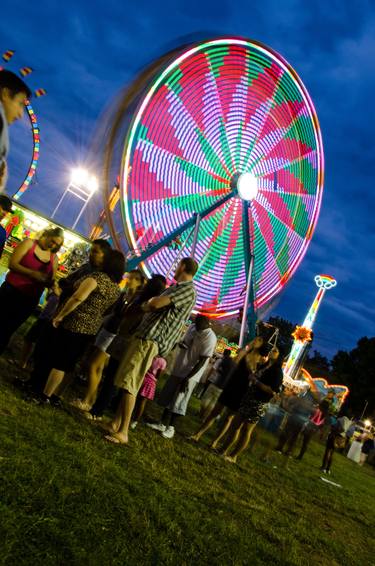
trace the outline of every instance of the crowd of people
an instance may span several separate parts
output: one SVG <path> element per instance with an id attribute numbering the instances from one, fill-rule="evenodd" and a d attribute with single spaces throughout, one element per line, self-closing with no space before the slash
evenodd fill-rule
<path id="1" fill-rule="evenodd" d="M 298 437 L 303 441 L 297 459 L 302 459 L 312 437 L 330 416 L 332 393 L 320 401 L 312 396 L 289 395 L 287 391 L 281 393 L 283 377 L 282 369 L 283 355 L 276 346 L 270 346 L 262 336 L 256 336 L 234 359 L 227 349 L 212 365 L 208 365 L 216 354 L 217 339 L 208 317 L 197 315 L 184 334 L 196 298 L 193 281 L 198 266 L 194 259 L 186 257 L 180 261 L 174 274 L 175 284 L 168 286 L 164 275 L 156 274 L 146 281 L 141 271 L 135 269 L 126 274 L 126 287 L 120 290 L 127 263 L 122 253 L 112 249 L 107 240 L 92 241 L 88 261 L 66 278 L 56 279 L 56 253 L 63 244 L 64 234 L 60 228 L 48 228 L 35 240 L 26 239 L 16 247 L 9 261 L 9 270 L 0 291 L 0 307 L 7 315 L 0 330 L 1 354 L 5 350 L 12 335 L 36 309 L 44 288 L 48 289 L 44 308 L 25 335 L 21 356 L 17 363 L 24 369 L 30 368 L 29 379 L 24 382 L 28 398 L 38 403 L 61 407 L 66 373 L 73 376 L 79 366 L 85 377 L 83 397 L 70 399 L 69 403 L 90 421 L 98 423 L 104 430 L 104 439 L 115 444 L 128 444 L 130 428 L 135 429 L 143 417 L 147 402 L 156 400 L 162 411 L 159 422 L 144 423 L 167 439 L 174 438 L 177 420 L 185 417 L 193 392 L 201 398 L 201 425 L 189 438 L 197 443 L 207 431 L 218 424 L 218 430 L 210 447 L 233 464 L 249 445 L 256 426 L 271 404 L 278 404 L 285 413 L 275 450 L 290 457 Z M 329 472 L 336 438 L 342 432 L 331 429 L 323 465 L 324 472 Z M 157 393 L 157 384 L 162 371 L 169 376 Z M 174 361 L 167 368 L 167 359 L 174 350 Z M 105 414 L 111 415 L 110 421 L 102 418 Z"/>
<path id="2" fill-rule="evenodd" d="M 57 254 L 64 241 L 63 229 L 48 228 L 36 239 L 27 238 L 15 248 L 9 262 L 9 270 L 0 289 L 0 308 L 2 315 L 0 330 L 0 356 L 4 353 L 12 336 L 36 310 L 44 290 L 48 289 L 45 307 L 26 335 L 19 364 L 24 370 L 31 366 L 30 376 L 26 383 L 29 398 L 41 403 L 61 407 L 61 394 L 67 374 L 72 375 L 80 362 L 86 378 L 86 388 L 82 399 L 72 399 L 71 404 L 89 420 L 100 423 L 104 430 L 106 440 L 116 444 L 128 444 L 130 428 L 135 429 L 143 416 L 147 402 L 155 399 L 163 410 L 159 422 L 147 424 L 167 439 L 174 438 L 176 421 L 186 414 L 192 394 L 199 391 L 201 399 L 201 426 L 189 438 L 196 443 L 219 419 L 219 429 L 211 445 L 212 449 L 221 453 L 226 461 L 234 463 L 251 442 L 254 429 L 271 404 L 278 404 L 283 412 L 276 451 L 291 457 L 298 437 L 302 442 L 297 459 L 302 459 L 314 434 L 324 426 L 330 427 L 321 470 L 329 474 L 334 450 L 345 435 L 345 422 L 331 418 L 332 392 L 323 400 L 314 395 L 280 394 L 283 378 L 282 368 L 283 356 L 276 346 L 271 346 L 260 336 L 256 336 L 233 360 L 230 349 L 213 366 L 204 385 L 202 380 L 215 353 L 217 341 L 208 317 L 197 315 L 185 334 L 183 329 L 191 314 L 196 298 L 193 280 L 199 266 L 193 258 L 185 257 L 179 263 L 174 274 L 175 283 L 169 286 L 163 274 L 155 274 L 147 282 L 141 271 L 135 269 L 128 273 L 125 291 L 120 288 L 127 264 L 122 253 L 113 249 L 106 240 L 99 239 L 92 242 L 88 262 L 64 279 L 57 279 Z M 31 90 L 15 73 L 0 70 L 0 193 L 7 185 L 8 127 L 22 117 Z M 0 194 L 0 219 L 12 211 L 12 200 L 4 194 Z M 170 374 L 161 391 L 156 394 L 159 377 L 165 371 Z M 6 232 L 0 225 L 0 257 L 4 248 Z M 176 361 L 167 368 L 167 358 L 174 349 Z M 107 410 L 113 415 L 109 422 L 102 420 Z"/>

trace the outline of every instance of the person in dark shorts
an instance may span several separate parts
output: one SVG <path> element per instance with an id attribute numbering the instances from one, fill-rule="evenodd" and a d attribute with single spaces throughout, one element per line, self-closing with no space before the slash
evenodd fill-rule
<path id="1" fill-rule="evenodd" d="M 208 384 L 204 392 L 201 397 L 201 404 L 200 415 L 203 420 L 210 414 L 220 397 L 229 379 L 234 368 L 234 359 L 231 358 L 231 349 L 225 349 L 223 353 L 223 357 L 216 362 L 208 378 Z"/>
<path id="2" fill-rule="evenodd" d="M 73 370 L 79 358 L 100 328 L 105 312 L 113 305 L 120 295 L 119 283 L 121 282 L 125 268 L 125 259 L 122 253 L 112 249 L 106 256 L 103 266 L 102 271 L 93 273 L 77 282 L 74 293 L 58 311 L 53 320 L 53 325 L 56 330 L 51 353 L 52 367 L 44 391 L 44 401 L 49 401 L 53 403 L 57 400 L 56 393 L 64 377 L 65 373 Z"/>
<path id="3" fill-rule="evenodd" d="M 227 409 L 227 414 L 221 429 L 211 445 L 211 448 L 216 449 L 218 444 L 229 428 L 235 415 L 239 408 L 243 397 L 248 389 L 249 383 L 249 375 L 258 365 L 264 361 L 265 352 L 261 351 L 264 344 L 264 337 L 258 336 L 243 350 L 239 354 L 235 360 L 235 365 L 231 375 L 218 401 L 212 411 L 203 422 L 200 428 L 190 439 L 196 442 L 210 429 L 220 415 Z"/>
<path id="4" fill-rule="evenodd" d="M 273 396 L 277 394 L 281 386 L 283 378 L 282 366 L 283 360 L 278 349 L 274 347 L 269 354 L 267 366 L 262 370 L 254 373 L 250 378 L 250 383 L 245 394 L 242 399 L 237 413 L 234 418 L 226 440 L 222 449 L 222 453 L 226 460 L 232 463 L 236 463 L 238 457 L 248 446 L 253 432 L 261 417 L 265 414 L 267 405 Z"/>

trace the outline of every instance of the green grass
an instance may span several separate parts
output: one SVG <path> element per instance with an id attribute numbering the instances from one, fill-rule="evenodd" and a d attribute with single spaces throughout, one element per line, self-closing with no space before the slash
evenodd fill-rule
<path id="1" fill-rule="evenodd" d="M 259 457 L 269 443 L 275 439 L 261 431 L 251 454 L 246 453 L 236 466 L 227 463 L 207 449 L 209 437 L 197 447 L 183 437 L 197 426 L 196 401 L 189 416 L 180 423 L 180 434 L 169 442 L 143 425 L 132 433 L 129 448 L 107 444 L 97 428 L 64 411 L 28 404 L 12 383 L 13 366 L 0 359 L 0 532 L 1 564 L 8 565 L 201 565 L 255 565 L 259 564 L 322 565 L 369 565 L 374 563 L 373 527 L 375 523 L 374 500 L 374 472 L 370 467 L 361 468 L 339 454 L 335 455 L 332 480 L 343 485 L 340 489 L 322 482 L 318 471 L 324 447 L 314 442 L 303 463 L 273 454 L 271 464 L 263 464 Z M 159 414 L 157 407 L 151 407 L 151 415 Z"/>

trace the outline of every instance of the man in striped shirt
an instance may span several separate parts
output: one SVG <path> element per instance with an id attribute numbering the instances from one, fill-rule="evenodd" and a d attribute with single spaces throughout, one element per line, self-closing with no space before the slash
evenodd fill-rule
<path id="1" fill-rule="evenodd" d="M 116 386 L 124 390 L 122 398 L 115 417 L 108 427 L 110 434 L 106 436 L 107 440 L 116 443 L 126 444 L 128 440 L 128 432 L 132 413 L 138 392 L 141 387 L 145 375 L 156 355 L 164 357 L 168 354 L 179 340 L 183 325 L 187 320 L 195 303 L 196 295 L 192 280 L 198 269 L 198 263 L 193 258 L 183 258 L 178 265 L 174 276 L 176 284 L 169 287 L 161 296 L 150 299 L 143 307 L 146 314 L 134 337 L 129 343 L 116 375 L 115 380 Z"/>

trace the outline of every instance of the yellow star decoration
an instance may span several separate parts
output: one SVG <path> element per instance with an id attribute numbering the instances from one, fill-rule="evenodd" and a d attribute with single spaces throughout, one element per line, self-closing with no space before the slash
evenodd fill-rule
<path id="1" fill-rule="evenodd" d="M 312 330 L 308 328 L 300 326 L 296 326 L 296 330 L 292 333 L 292 337 L 296 340 L 303 343 L 306 342 L 310 342 L 312 339 Z"/>

